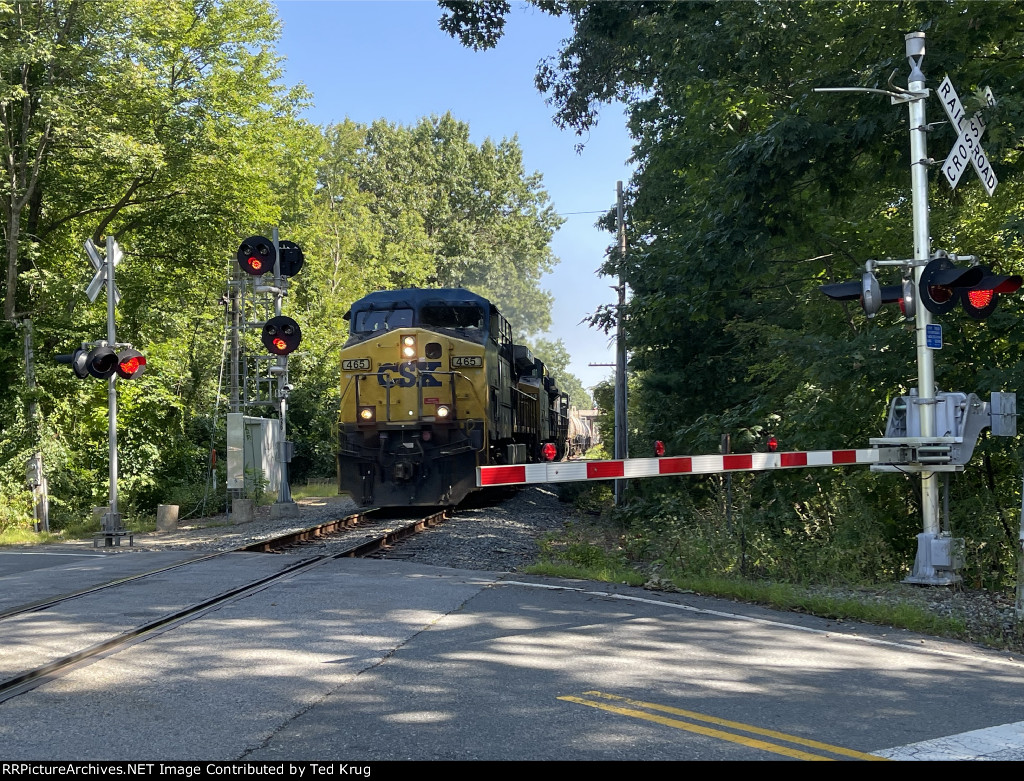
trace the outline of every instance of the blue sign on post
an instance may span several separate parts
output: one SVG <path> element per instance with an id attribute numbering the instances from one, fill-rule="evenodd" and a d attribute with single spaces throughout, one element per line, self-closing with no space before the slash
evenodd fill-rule
<path id="1" fill-rule="evenodd" d="M 930 349 L 942 349 L 942 328 L 940 324 L 928 324 L 926 327 L 926 347 Z"/>

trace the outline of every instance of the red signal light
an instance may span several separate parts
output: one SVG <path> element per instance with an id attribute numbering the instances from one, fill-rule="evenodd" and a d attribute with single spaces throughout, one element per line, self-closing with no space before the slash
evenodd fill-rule
<path id="1" fill-rule="evenodd" d="M 768 437 L 767 446 L 769 452 L 777 452 L 779 443 L 777 438 L 773 435 Z"/>
<path id="2" fill-rule="evenodd" d="M 557 448 L 553 443 L 549 442 L 543 445 L 542 450 L 542 455 L 546 461 L 553 461 L 557 453 Z"/>
<path id="3" fill-rule="evenodd" d="M 1000 294 L 1010 293 L 1019 289 L 1024 281 L 1019 275 L 996 275 L 986 266 L 976 266 L 983 274 L 982 278 L 977 285 L 963 291 L 961 302 L 966 313 L 975 320 L 983 320 L 993 313 L 997 307 Z"/>
<path id="4" fill-rule="evenodd" d="M 995 294 L 994 290 L 968 290 L 967 296 L 971 305 L 979 309 L 986 307 L 992 300 Z"/>
<path id="5" fill-rule="evenodd" d="M 656 456 L 660 457 L 665 454 L 665 447 L 663 442 L 659 440 L 654 442 L 654 448 Z"/>
<path id="6" fill-rule="evenodd" d="M 275 355 L 286 356 L 298 348 L 301 341 L 301 329 L 295 320 L 286 316 L 277 316 L 266 322 L 263 328 L 261 338 L 266 349 Z"/>
<path id="7" fill-rule="evenodd" d="M 147 362 L 146 358 L 139 352 L 131 348 L 120 350 L 117 356 L 116 374 L 123 379 L 134 379 L 142 375 L 145 370 Z"/>
<path id="8" fill-rule="evenodd" d="M 242 271 L 253 276 L 259 276 L 272 270 L 278 256 L 273 242 L 263 236 L 254 236 L 246 239 L 239 248 L 236 257 Z"/>

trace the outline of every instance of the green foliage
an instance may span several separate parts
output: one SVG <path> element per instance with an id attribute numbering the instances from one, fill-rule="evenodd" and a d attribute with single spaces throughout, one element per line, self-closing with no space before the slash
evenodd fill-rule
<path id="1" fill-rule="evenodd" d="M 590 395 L 583 387 L 579 379 L 568 370 L 571 358 L 562 340 L 558 339 L 553 341 L 541 337 L 529 345 L 534 355 L 542 360 L 550 374 L 555 380 L 560 391 L 568 393 L 571 404 L 581 409 L 590 409 L 594 403 Z"/>
<path id="2" fill-rule="evenodd" d="M 28 526 L 32 515 L 24 462 L 36 449 L 43 451 L 53 529 L 89 531 L 93 508 L 108 502 L 108 443 L 106 383 L 78 379 L 52 357 L 106 336 L 106 297 L 90 304 L 82 293 L 93 273 L 82 251 L 83 240 L 116 236 L 125 256 L 115 272 L 122 299 L 116 310 L 117 341 L 130 342 L 147 356 L 147 371 L 138 381 L 118 381 L 119 509 L 133 525 L 146 522 L 159 503 L 179 504 L 183 518 L 221 508 L 224 492 L 213 490 L 209 451 L 224 453 L 226 319 L 220 303 L 240 239 L 273 230 L 302 246 L 308 262 L 290 286 L 287 310 L 303 327 L 303 346 L 290 362 L 289 437 L 296 442 L 291 479 L 334 475 L 340 375 L 337 354 L 348 334 L 344 316 L 353 300 L 373 290 L 405 286 L 466 285 L 493 299 L 523 334 L 541 332 L 549 325 L 551 297 L 539 283 L 556 261 L 548 245 L 559 223 L 538 174 L 526 172 L 516 138 L 473 144 L 468 126 L 449 115 L 426 118 L 408 128 L 381 122 L 317 127 L 297 118 L 309 98 L 303 87 L 285 88 L 275 45 L 280 25 L 269 0 L 93 0 L 73 3 L 0 1 L 0 201 L 6 274 L 0 276 L 4 313 L 0 331 L 0 438 L 0 526 Z M 35 388 L 26 381 L 20 321 L 33 320 Z"/>
<path id="3" fill-rule="evenodd" d="M 643 453 L 659 438 L 672 454 L 717 452 L 723 435 L 730 434 L 733 452 L 763 449 L 765 434 L 776 434 L 784 450 L 860 447 L 882 432 L 889 399 L 916 384 L 914 332 L 890 306 L 870 321 L 854 305 L 830 302 L 817 290 L 822 283 L 856 278 L 868 258 L 908 258 L 913 251 L 907 111 L 876 94 L 819 94 L 815 86 L 851 86 L 886 89 L 890 78 L 905 84 L 904 30 L 926 31 L 924 70 L 932 87 L 948 72 L 972 111 L 981 109 L 997 134 L 984 142 L 1001 182 L 994 197 L 988 197 L 969 173 L 954 192 L 940 180 L 929 194 L 932 245 L 958 254 L 976 254 L 1005 273 L 1023 272 L 1024 99 L 1018 87 L 1024 8 L 1018 3 L 619 2 L 535 4 L 572 18 L 575 35 L 541 65 L 536 81 L 554 105 L 556 122 L 583 135 L 597 121 L 600 104 L 617 98 L 627 104 L 637 170 L 627 192 L 628 254 L 611 253 L 603 271 L 624 276 L 633 292 L 625 311 L 599 311 L 593 323 L 608 328 L 622 315 L 631 352 L 630 453 Z M 704 572 L 731 572 L 790 580 L 899 578 L 913 561 L 920 524 L 916 482 L 909 478 L 845 471 L 801 476 L 735 476 L 727 513 L 721 481 L 689 478 L 653 485 L 633 481 L 627 518 L 637 551 Z M 1013 443 L 1003 442 L 954 483 L 950 531 L 967 539 L 966 582 L 995 586 L 1013 581 L 1017 551 L 1010 520 L 1019 506 L 1019 463 Z M 1013 295 L 982 325 L 957 314 L 943 319 L 945 346 L 935 365 L 940 388 L 980 394 L 1023 388 L 1024 344 L 1018 334 L 1024 303 Z M 491 45 L 501 36 L 499 3 L 476 16 L 445 2 L 449 32 L 477 45 Z M 954 129 L 942 122 L 928 138 L 929 152 L 939 160 L 954 141 Z M 990 85 L 1000 104 L 984 108 L 976 91 Z M 598 388 L 595 394 L 605 410 L 610 388 Z M 933 99 L 929 119 L 943 118 Z"/>
<path id="4" fill-rule="evenodd" d="M 385 226 L 401 225 L 403 220 L 415 220 L 410 227 L 420 233 L 416 243 L 426 254 L 427 268 L 420 268 L 428 285 L 443 287 L 467 287 L 496 302 L 518 335 L 529 335 L 546 330 L 550 324 L 551 295 L 539 288 L 540 278 L 556 264 L 549 245 L 552 235 L 562 222 L 550 203 L 539 173 L 527 174 L 523 166 L 521 149 L 515 137 L 496 143 L 487 138 L 479 147 L 469 141 L 469 126 L 447 114 L 424 119 L 409 129 L 378 120 L 367 129 L 365 154 L 360 169 L 360 188 L 374 197 L 373 209 L 384 218 Z M 423 284 L 423 280 L 393 280 L 391 286 Z"/>
<path id="5" fill-rule="evenodd" d="M 611 549 L 606 545 L 590 540 L 585 530 L 569 529 L 564 534 L 548 535 L 539 542 L 540 556 L 538 563 L 524 569 L 528 574 L 580 578 L 641 585 L 646 577 L 628 565 L 624 552 Z"/>

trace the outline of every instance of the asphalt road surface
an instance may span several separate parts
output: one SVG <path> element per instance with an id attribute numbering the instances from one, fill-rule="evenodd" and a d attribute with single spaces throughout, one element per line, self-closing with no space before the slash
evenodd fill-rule
<path id="1" fill-rule="evenodd" d="M 1024 660 L 962 644 L 870 625 L 833 622 L 688 594 L 667 594 L 623 586 L 431 567 L 401 562 L 343 559 L 318 567 L 113 654 L 98 658 L 36 689 L 0 704 L 0 760 L 210 760 L 370 762 L 384 760 L 726 760 L 1023 759 L 1024 743 Z M 121 592 L 119 597 L 90 596 L 77 610 L 129 616 L 145 608 Z M 59 565 L 6 574 L 0 582 L 32 592 L 31 575 L 54 583 Z M 82 619 L 68 603 L 39 626 L 43 633 Z M 98 559 L 125 569 L 156 553 Z M 185 587 L 174 570 L 160 576 L 165 594 Z"/>

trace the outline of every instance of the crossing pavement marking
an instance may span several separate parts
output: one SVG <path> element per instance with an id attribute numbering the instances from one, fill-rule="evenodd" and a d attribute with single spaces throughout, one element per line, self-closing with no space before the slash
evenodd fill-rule
<path id="1" fill-rule="evenodd" d="M 633 707 L 627 708 L 573 696 L 562 696 L 558 699 L 649 721 L 718 739 L 798 759 L 810 761 L 832 761 L 832 758 L 781 745 L 646 712 L 636 708 L 645 708 L 749 733 L 857 759 L 872 761 L 886 761 L 882 757 L 783 733 L 670 706 L 636 700 L 612 694 L 589 690 L 583 695 L 620 702 Z"/>

